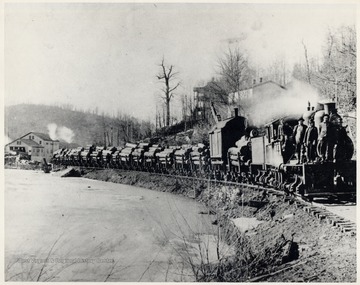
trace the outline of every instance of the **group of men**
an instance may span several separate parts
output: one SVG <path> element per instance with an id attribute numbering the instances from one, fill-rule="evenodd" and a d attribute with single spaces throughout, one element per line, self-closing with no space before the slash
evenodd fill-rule
<path id="1" fill-rule="evenodd" d="M 298 123 L 292 132 L 289 126 L 284 125 L 283 120 L 280 121 L 278 132 L 279 137 L 284 137 L 282 150 L 284 159 L 284 163 L 288 161 L 289 155 L 289 151 L 288 147 L 290 143 L 289 137 L 292 137 L 292 141 L 295 146 L 295 151 L 297 159 L 297 163 L 300 164 L 303 160 L 304 155 L 307 162 L 314 162 L 318 156 L 317 153 L 317 147 L 319 143 L 320 157 L 321 161 L 332 161 L 334 157 L 334 148 L 336 140 L 335 130 L 329 120 L 329 115 L 325 114 L 322 121 L 319 126 L 318 130 L 313 119 L 309 119 L 309 126 L 305 125 L 303 118 L 299 118 Z"/>

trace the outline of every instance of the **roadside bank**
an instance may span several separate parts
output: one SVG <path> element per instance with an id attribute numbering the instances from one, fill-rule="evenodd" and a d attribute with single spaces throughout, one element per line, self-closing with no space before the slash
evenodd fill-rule
<path id="1" fill-rule="evenodd" d="M 124 171 L 108 169 L 109 170 L 95 170 L 84 173 L 83 177 L 93 179 L 144 187 L 148 189 L 181 195 L 197 200 L 207 206 L 208 211 L 200 214 L 212 216 L 212 223 L 219 227 L 219 238 L 226 241 L 230 246 L 235 248 L 235 253 L 230 256 L 218 256 L 216 262 L 207 262 L 205 257 L 197 266 L 198 270 L 197 281 L 225 281 L 229 282 L 250 281 L 295 282 L 356 282 L 356 237 L 347 235 L 336 230 L 324 220 L 319 220 L 302 210 L 292 200 L 284 201 L 283 197 L 278 197 L 262 191 L 218 184 L 194 179 L 167 176 L 150 173 Z"/>

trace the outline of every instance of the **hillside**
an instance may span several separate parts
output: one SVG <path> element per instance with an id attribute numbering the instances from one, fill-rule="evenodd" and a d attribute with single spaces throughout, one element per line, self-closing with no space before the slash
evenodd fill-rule
<path id="1" fill-rule="evenodd" d="M 135 141 L 150 135 L 153 126 L 148 122 L 141 121 L 126 115 L 119 115 L 117 118 L 86 112 L 77 111 L 55 106 L 24 104 L 8 106 L 5 109 L 5 135 L 11 140 L 15 139 L 31 131 L 47 133 L 54 139 L 59 139 L 64 146 L 70 143 L 75 143 L 81 145 L 93 144 L 100 145 L 108 144 L 119 145 L 127 141 Z"/>

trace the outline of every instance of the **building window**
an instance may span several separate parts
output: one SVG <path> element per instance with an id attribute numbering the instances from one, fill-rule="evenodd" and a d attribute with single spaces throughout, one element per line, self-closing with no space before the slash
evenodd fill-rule
<path id="1" fill-rule="evenodd" d="M 13 147 L 10 147 L 10 150 L 13 150 Z"/>
<path id="2" fill-rule="evenodd" d="M 42 144 L 42 141 L 39 141 L 39 144 Z"/>
<path id="3" fill-rule="evenodd" d="M 31 153 L 31 149 L 29 149 L 29 153 Z"/>
<path id="4" fill-rule="evenodd" d="M 48 142 L 46 142 L 46 145 L 48 145 Z"/>

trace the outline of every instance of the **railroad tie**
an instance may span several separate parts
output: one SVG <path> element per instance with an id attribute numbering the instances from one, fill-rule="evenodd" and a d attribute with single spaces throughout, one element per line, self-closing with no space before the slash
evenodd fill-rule
<path id="1" fill-rule="evenodd" d="M 320 212 L 320 210 L 318 209 L 311 209 L 310 214 L 315 217 L 317 217 L 317 214 L 321 213 Z"/>
<path id="2" fill-rule="evenodd" d="M 354 225 L 350 225 L 351 224 L 347 225 L 342 225 L 338 228 L 340 228 L 341 232 L 343 232 L 343 233 L 352 231 L 356 230 L 356 227 Z"/>
<path id="3" fill-rule="evenodd" d="M 331 226 L 335 226 L 339 223 L 343 222 L 344 220 L 343 218 L 336 216 L 332 216 L 333 215 L 326 217 L 326 218 L 328 222 Z"/>
<path id="4" fill-rule="evenodd" d="M 315 215 L 318 219 L 322 220 L 326 218 L 327 214 L 325 211 L 321 211 L 315 214 Z"/>
<path id="5" fill-rule="evenodd" d="M 332 226 L 334 228 L 339 229 L 342 233 L 346 233 L 348 235 L 352 236 L 356 235 L 356 224 L 332 213 L 325 209 L 309 206 L 302 205 L 302 209 L 310 215 L 315 217 L 320 220 L 326 220 L 328 224 Z M 298 204 L 296 202 L 296 206 L 300 208 Z"/>
<path id="6" fill-rule="evenodd" d="M 351 230 L 345 231 L 342 232 L 348 236 L 356 236 L 356 228 Z"/>

